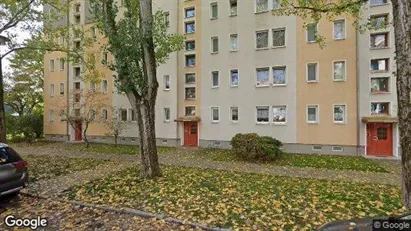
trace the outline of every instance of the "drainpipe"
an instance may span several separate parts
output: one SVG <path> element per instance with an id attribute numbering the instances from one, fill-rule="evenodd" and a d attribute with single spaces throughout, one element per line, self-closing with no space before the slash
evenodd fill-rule
<path id="1" fill-rule="evenodd" d="M 357 74 L 356 82 L 357 98 L 356 96 L 357 106 L 357 156 L 361 156 L 360 147 L 361 128 L 360 130 L 361 124 L 360 110 L 361 104 L 360 106 L 361 101 L 360 98 L 361 96 L 360 91 L 361 93 L 360 86 L 360 69 L 359 60 L 360 56 L 359 47 L 359 41 L 358 41 L 360 36 L 358 36 L 358 31 L 357 29 L 355 34 L 356 38 L 356 76 Z"/>
<path id="2" fill-rule="evenodd" d="M 67 30 L 68 32 L 66 41 L 67 45 L 67 56 L 66 60 L 67 70 L 67 80 L 66 84 L 67 88 L 66 94 L 67 96 L 67 106 L 66 110 L 68 116 L 69 114 L 69 98 L 70 80 L 69 82 L 70 77 L 70 73 L 69 68 L 70 70 L 69 53 L 70 46 L 69 43 L 69 26 L 70 8 L 70 1 L 67 1 L 67 11 L 66 22 Z M 69 142 L 71 139 L 69 132 L 70 126 L 69 122 L 70 121 L 66 120 L 66 124 L 67 138 Z"/>
<path id="3" fill-rule="evenodd" d="M 179 59 L 179 51 L 176 51 L 176 55 L 177 61 L 176 59 L 177 64 L 177 68 L 176 85 L 176 109 L 177 107 L 176 114 L 176 119 L 178 119 L 179 113 L 179 76 L 180 72 Z M 180 4 L 181 0 L 180 0 L 178 1 L 177 2 L 177 35 L 179 32 L 180 20 Z M 180 146 L 181 139 L 178 138 L 180 138 L 179 133 L 179 122 L 176 122 L 176 138 L 177 146 Z"/>

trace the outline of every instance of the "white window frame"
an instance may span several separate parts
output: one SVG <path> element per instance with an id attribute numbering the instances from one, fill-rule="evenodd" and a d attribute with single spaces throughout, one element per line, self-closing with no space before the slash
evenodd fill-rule
<path id="1" fill-rule="evenodd" d="M 167 107 L 166 106 L 163 110 L 164 120 L 165 123 L 169 123 L 171 119 L 171 109 Z M 167 109 L 169 113 L 169 117 L 167 120 L 167 116 L 166 111 Z"/>
<path id="2" fill-rule="evenodd" d="M 308 104 L 310 105 L 306 105 L 306 122 L 309 124 L 319 124 L 320 122 L 320 106 L 317 104 Z M 314 108 L 318 109 L 316 111 L 316 121 L 309 121 L 308 118 L 309 117 L 308 110 L 310 108 Z"/>
<path id="3" fill-rule="evenodd" d="M 321 152 L 323 148 L 323 146 L 321 145 L 313 145 L 312 148 L 313 151 Z M 320 148 L 315 148 L 318 147 Z"/>
<path id="4" fill-rule="evenodd" d="M 49 89 L 50 92 L 49 93 L 50 97 L 54 97 L 55 95 L 55 85 L 54 84 L 50 84 L 50 91 Z"/>
<path id="5" fill-rule="evenodd" d="M 270 30 L 268 29 L 262 29 L 264 30 L 259 30 L 255 31 L 254 36 L 255 49 L 258 50 L 265 50 L 270 48 L 270 43 L 271 45 L 270 38 Z M 257 33 L 261 33 L 259 32 L 267 32 L 267 46 L 265 47 L 258 48 L 257 45 Z"/>
<path id="6" fill-rule="evenodd" d="M 55 60 L 54 59 L 50 59 L 49 62 L 49 72 L 54 72 L 55 70 Z"/>
<path id="7" fill-rule="evenodd" d="M 237 4 L 236 8 L 236 12 L 234 15 L 232 12 L 232 8 L 231 1 L 233 0 L 228 0 L 229 2 L 229 11 L 228 15 L 231 17 L 234 17 L 238 15 L 238 0 L 235 0 L 236 4 Z"/>
<path id="8" fill-rule="evenodd" d="M 210 45 L 211 49 L 211 54 L 215 54 L 219 53 L 219 47 L 220 49 L 219 44 L 219 37 L 217 36 L 212 36 L 211 39 L 211 47 Z M 214 49 L 214 40 L 217 40 L 217 49 L 215 52 Z"/>
<path id="9" fill-rule="evenodd" d="M 274 105 L 271 107 L 271 111 L 272 115 L 271 121 L 273 125 L 286 125 L 288 120 L 287 121 L 288 113 L 288 109 L 287 105 Z M 276 108 L 281 108 L 279 107 L 284 107 L 285 109 L 285 121 L 283 122 L 275 122 L 273 121 L 274 117 L 274 114 L 273 109 Z"/>
<path id="10" fill-rule="evenodd" d="M 239 86 L 240 75 L 239 74 L 239 69 L 230 69 L 229 72 L 229 81 L 230 87 L 235 88 Z M 238 80 L 237 83 L 238 81 L 237 85 L 233 85 L 232 82 L 232 71 L 237 71 Z"/>
<path id="11" fill-rule="evenodd" d="M 220 107 L 216 106 L 212 106 L 214 107 L 211 107 L 211 122 L 214 123 L 219 123 L 220 121 Z M 217 110 L 218 114 L 218 120 L 214 120 L 214 115 L 213 117 L 214 111 L 215 110 Z"/>
<path id="12" fill-rule="evenodd" d="M 219 88 L 220 84 L 220 72 L 218 71 L 211 71 L 211 85 L 212 87 L 210 88 Z M 218 78 L 217 85 L 214 85 L 214 75 L 212 74 L 217 73 Z"/>
<path id="13" fill-rule="evenodd" d="M 272 46 L 270 47 L 275 48 L 283 48 L 287 46 L 287 28 L 285 27 L 277 27 L 279 28 L 275 28 L 271 29 L 271 40 Z M 284 30 L 284 45 L 280 46 L 274 46 L 273 40 L 274 32 L 275 31 L 282 31 L 280 30 Z"/>
<path id="14" fill-rule="evenodd" d="M 131 108 L 130 107 L 127 111 L 127 118 L 128 118 L 127 120 L 134 123 L 137 123 L 137 119 L 135 114 L 134 116 L 134 121 L 133 118 L 133 114 L 134 110 Z"/>
<path id="15" fill-rule="evenodd" d="M 306 27 L 306 42 L 309 43 L 315 43 L 317 42 L 316 38 L 315 40 L 311 41 L 308 40 L 308 31 L 309 25 L 315 24 L 316 25 L 315 29 L 316 27 L 316 31 L 318 35 L 319 25 L 319 23 L 308 23 Z"/>
<path id="16" fill-rule="evenodd" d="M 344 151 L 344 147 L 342 146 L 332 146 L 332 152 L 343 152 Z"/>
<path id="17" fill-rule="evenodd" d="M 254 9 L 255 14 L 258 14 L 268 12 L 270 8 L 270 0 L 267 0 L 267 9 L 262 11 L 257 11 L 258 7 L 257 4 L 257 0 L 254 0 L 254 5 L 255 11 Z"/>
<path id="18" fill-rule="evenodd" d="M 269 87 L 271 83 L 270 72 L 271 74 L 270 67 L 259 67 L 255 69 L 255 86 L 258 87 Z M 258 77 L 258 72 L 259 70 L 263 70 L 268 69 L 268 77 L 267 84 L 259 84 L 258 82 L 257 75 Z"/>
<path id="19" fill-rule="evenodd" d="M 271 82 L 272 86 L 276 87 L 279 86 L 286 86 L 288 81 L 288 75 L 287 66 L 285 65 L 277 65 L 272 67 L 271 68 L 271 72 L 272 80 Z M 285 83 L 281 84 L 274 84 L 274 69 L 276 69 L 277 68 L 285 68 Z"/>
<path id="20" fill-rule="evenodd" d="M 237 34 L 230 34 L 229 37 L 229 42 L 230 52 L 238 52 L 239 50 L 239 35 Z M 232 36 L 236 36 L 237 40 L 237 49 L 235 50 L 231 48 L 233 48 L 231 42 L 231 38 Z"/>
<path id="21" fill-rule="evenodd" d="M 347 29 L 346 23 L 346 19 L 344 18 L 340 18 L 342 19 L 337 19 L 333 21 L 333 32 L 332 30 L 333 36 L 332 34 L 333 40 L 339 41 L 340 40 L 345 40 L 347 37 L 347 33 L 346 29 Z M 338 22 L 343 22 L 344 24 L 344 26 L 343 31 L 344 29 L 343 37 L 341 38 L 336 38 L 335 35 L 335 27 L 336 29 L 335 24 Z"/>
<path id="22" fill-rule="evenodd" d="M 332 62 L 332 73 L 333 81 L 336 82 L 345 82 L 347 79 L 347 61 L 345 60 L 336 60 Z M 335 79 L 335 63 L 340 63 L 338 62 L 343 62 L 344 64 L 344 78 L 342 79 Z"/>
<path id="23" fill-rule="evenodd" d="M 237 106 L 231 106 L 233 107 L 229 107 L 229 116 L 230 116 L 229 118 L 231 123 L 238 123 L 239 121 L 239 107 Z M 235 107 L 237 110 L 237 117 L 238 117 L 236 121 L 232 119 L 232 114 L 233 116 L 232 112 Z"/>
<path id="24" fill-rule="evenodd" d="M 320 76 L 319 74 L 320 70 L 319 66 L 319 62 L 310 62 L 306 63 L 306 82 L 309 83 L 315 83 L 319 82 L 319 76 Z M 308 66 L 311 64 L 316 64 L 316 80 L 309 80 L 308 75 L 309 71 L 308 73 Z"/>
<path id="25" fill-rule="evenodd" d="M 347 124 L 347 104 L 333 104 L 332 112 L 333 114 L 333 123 L 336 124 Z M 344 106 L 344 108 L 343 121 L 336 121 L 335 119 L 335 115 L 334 110 L 336 106 Z"/>
<path id="26" fill-rule="evenodd" d="M 215 2 L 211 2 L 210 5 L 210 20 L 213 20 L 218 19 L 219 11 L 218 13 L 219 8 L 218 10 L 219 6 L 218 8 L 218 2 L 214 1 Z M 213 17 L 213 13 L 212 10 L 213 8 L 211 7 L 216 6 L 217 8 L 217 13 L 216 17 Z"/>
<path id="27" fill-rule="evenodd" d="M 370 113 L 368 114 L 373 115 L 392 115 L 392 111 L 393 103 L 390 101 L 378 100 L 376 101 L 371 101 L 369 105 L 369 109 Z M 372 104 L 376 104 L 377 103 L 388 103 L 388 114 L 377 114 L 372 112 L 371 108 Z"/>
<path id="28" fill-rule="evenodd" d="M 108 80 L 105 79 L 101 81 L 103 82 L 100 84 L 102 84 L 101 87 L 103 93 L 108 93 Z M 105 90 L 104 83 L 106 83 L 107 88 Z"/>
<path id="29" fill-rule="evenodd" d="M 391 37 L 390 39 L 391 34 L 390 31 L 382 31 L 380 32 L 376 32 L 370 33 L 369 42 L 369 48 L 372 50 L 374 50 L 387 49 L 391 47 Z M 381 35 L 383 34 L 387 34 L 386 38 L 386 42 L 387 46 L 381 47 L 373 47 L 372 44 L 371 40 L 372 36 L 377 35 Z"/>
<path id="30" fill-rule="evenodd" d="M 271 107 L 267 105 L 262 105 L 258 106 L 255 106 L 255 123 L 258 124 L 269 124 L 270 122 L 271 115 L 270 111 Z M 268 121 L 266 122 L 259 122 L 258 119 L 257 109 L 259 109 L 260 108 L 265 108 L 263 109 L 267 108 L 268 110 Z"/>

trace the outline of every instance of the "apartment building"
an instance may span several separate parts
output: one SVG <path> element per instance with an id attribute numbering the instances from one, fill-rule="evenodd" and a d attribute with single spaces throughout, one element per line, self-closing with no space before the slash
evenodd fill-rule
<path id="1" fill-rule="evenodd" d="M 356 29 L 350 16 L 340 16 L 332 20 L 321 20 L 317 25 L 295 16 L 273 16 L 271 10 L 281 7 L 278 0 L 214 0 L 210 1 L 190 0 L 162 1 L 154 1 L 154 8 L 166 12 L 165 19 L 170 33 L 177 33 L 185 36 L 184 49 L 171 55 L 165 64 L 158 67 L 157 77 L 160 84 L 156 108 L 156 124 L 157 144 L 165 146 L 190 146 L 230 148 L 230 140 L 235 134 L 252 132 L 276 138 L 283 142 L 285 151 L 297 153 L 320 153 L 329 154 L 398 156 L 398 129 L 396 125 L 396 108 L 395 81 L 391 73 L 394 67 L 394 49 L 392 27 L 360 33 Z M 57 99 L 67 102 L 67 110 L 73 110 L 68 93 L 78 88 L 83 89 L 90 88 L 75 77 L 81 67 L 66 63 L 67 71 L 52 71 L 52 61 L 55 66 L 64 54 L 53 52 L 45 56 L 45 137 L 54 140 L 81 140 L 81 123 L 74 129 L 65 121 L 57 118 L 53 103 Z M 134 114 L 126 96 L 115 89 L 113 74 L 105 66 L 101 65 L 106 77 L 101 83 L 101 91 L 105 92 L 107 108 L 100 113 L 110 120 L 108 108 L 116 107 L 119 119 L 128 124 L 127 129 L 121 134 L 120 143 L 137 144 L 137 127 Z M 374 0 L 364 8 L 364 20 L 370 17 L 380 24 L 390 21 L 391 6 L 384 0 Z M 78 1 L 68 18 L 70 22 L 84 24 L 84 28 L 94 34 L 93 25 L 87 18 L 87 2 Z M 100 120 L 92 124 L 88 133 L 93 142 L 113 142 Z M 325 38 L 325 47 L 321 48 L 316 41 L 316 30 Z M 65 94 L 56 95 L 55 90 L 60 83 L 67 83 L 61 87 L 67 88 Z M 105 42 L 104 36 L 97 33 L 97 40 L 101 43 Z M 112 59 L 111 54 L 101 54 L 102 58 Z M 97 43 L 94 49 L 98 52 L 99 48 Z"/>

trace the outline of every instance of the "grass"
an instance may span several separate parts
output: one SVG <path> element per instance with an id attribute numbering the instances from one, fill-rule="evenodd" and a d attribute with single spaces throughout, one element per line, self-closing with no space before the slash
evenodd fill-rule
<path id="1" fill-rule="evenodd" d="M 324 168 L 338 170 L 349 170 L 371 172 L 388 172 L 386 169 L 379 165 L 374 161 L 358 156 L 344 156 L 330 155 L 308 154 L 296 154 L 284 153 L 279 160 L 274 161 L 268 164 L 279 166 L 309 167 L 316 168 Z M 183 154 L 179 154 L 181 158 L 182 157 L 203 158 L 216 161 L 235 162 L 241 160 L 236 157 L 235 152 L 231 150 L 213 149 L 204 148 L 190 153 L 186 152 Z"/>
<path id="2" fill-rule="evenodd" d="M 58 176 L 65 175 L 79 171 L 90 169 L 105 163 L 109 160 L 92 159 L 59 157 L 35 155 L 22 155 L 23 159 L 28 162 L 29 175 L 29 179 L 31 183 L 38 181 L 52 178 Z"/>
<path id="3" fill-rule="evenodd" d="M 160 213 L 180 219 L 207 224 L 211 226 L 230 227 L 241 230 L 313 230 L 325 223 L 335 220 L 349 219 L 356 217 L 374 217 L 401 214 L 406 211 L 401 202 L 401 192 L 399 187 L 385 185 L 367 184 L 357 184 L 348 182 L 293 178 L 243 173 L 234 173 L 219 171 L 180 167 L 163 167 L 164 177 L 153 180 L 141 181 L 138 177 L 138 167 L 131 168 L 115 174 L 110 177 L 72 188 L 65 196 L 68 199 L 100 204 L 108 204 L 116 206 L 131 207 L 154 213 Z"/>

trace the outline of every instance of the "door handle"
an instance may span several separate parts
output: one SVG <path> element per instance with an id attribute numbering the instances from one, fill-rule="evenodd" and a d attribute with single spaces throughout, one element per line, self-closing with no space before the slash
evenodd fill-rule
<path id="1" fill-rule="evenodd" d="M 377 136 L 373 136 L 373 140 L 375 141 L 379 139 L 378 138 Z"/>

